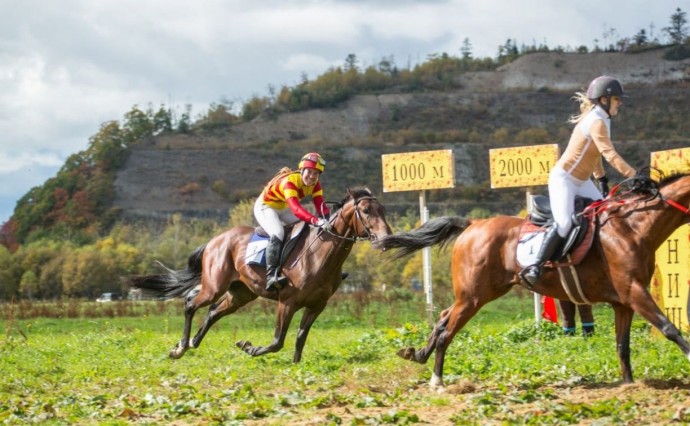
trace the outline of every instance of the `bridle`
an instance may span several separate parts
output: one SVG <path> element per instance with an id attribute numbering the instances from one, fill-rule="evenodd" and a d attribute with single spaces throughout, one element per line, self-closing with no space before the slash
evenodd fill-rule
<path id="1" fill-rule="evenodd" d="M 352 237 L 337 234 L 331 230 L 325 231 L 330 235 L 337 238 L 353 242 L 368 240 L 370 241 L 374 239 L 374 235 L 371 230 L 371 228 L 367 225 L 368 219 L 366 221 L 359 209 L 359 203 L 366 200 L 371 201 L 377 201 L 377 198 L 373 196 L 363 196 L 354 200 L 353 206 L 355 217 L 356 219 L 364 230 L 366 237 L 361 237 L 356 234 Z M 342 208 L 339 208 L 337 212 L 338 217 L 342 214 Z M 356 226 L 355 231 L 356 233 Z"/>

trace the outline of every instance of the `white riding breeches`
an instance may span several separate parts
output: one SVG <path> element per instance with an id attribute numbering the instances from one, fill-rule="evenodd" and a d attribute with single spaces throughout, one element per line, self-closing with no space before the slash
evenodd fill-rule
<path id="1" fill-rule="evenodd" d="M 279 237 L 281 241 L 284 240 L 284 226 L 296 223 L 299 220 L 289 207 L 284 209 L 277 210 L 263 203 L 263 202 L 260 196 L 256 201 L 254 207 L 254 216 L 261 227 L 270 235 Z"/>
<path id="2" fill-rule="evenodd" d="M 577 195 L 595 200 L 602 200 L 602 195 L 592 180 L 588 180 L 582 181 L 573 177 L 560 167 L 556 166 L 550 172 L 548 183 L 548 188 L 551 208 L 554 220 L 556 224 L 558 234 L 562 237 L 566 237 L 572 226 L 572 217 L 575 208 L 574 201 Z"/>

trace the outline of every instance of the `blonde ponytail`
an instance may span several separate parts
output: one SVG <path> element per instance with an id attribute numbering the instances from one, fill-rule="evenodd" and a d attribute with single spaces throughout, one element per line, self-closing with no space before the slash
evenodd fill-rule
<path id="1" fill-rule="evenodd" d="M 587 96 L 587 94 L 582 92 L 576 92 L 572 99 L 576 100 L 579 104 L 580 113 L 576 115 L 570 117 L 568 121 L 570 123 L 579 123 L 582 119 L 595 105 Z"/>

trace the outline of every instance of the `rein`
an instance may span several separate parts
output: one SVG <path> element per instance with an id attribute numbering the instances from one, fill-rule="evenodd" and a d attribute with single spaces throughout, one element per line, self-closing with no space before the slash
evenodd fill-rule
<path id="1" fill-rule="evenodd" d="M 592 217 L 598 215 L 609 208 L 612 205 L 618 205 L 629 204 L 635 202 L 639 202 L 639 200 L 623 199 L 618 198 L 631 193 L 638 188 L 643 188 L 645 184 L 650 187 L 650 197 L 641 201 L 650 201 L 658 197 L 662 201 L 668 205 L 680 211 L 684 214 L 690 216 L 690 208 L 686 207 L 675 201 L 667 198 L 663 196 L 655 182 L 651 180 L 641 180 L 636 177 L 632 177 L 625 180 L 614 186 L 605 199 L 595 201 L 585 208 L 580 214 L 588 217 Z M 633 188 L 618 195 L 620 186 L 629 181 L 633 181 Z M 643 185 L 641 187 L 635 186 L 639 184 Z"/>
<path id="2" fill-rule="evenodd" d="M 331 230 L 325 231 L 330 235 L 337 238 L 355 243 L 355 242 L 365 240 L 372 240 L 372 235 L 371 231 L 365 222 L 358 208 L 357 208 L 359 203 L 364 200 L 377 200 L 377 198 L 372 196 L 364 196 L 355 200 L 353 208 L 355 212 L 355 216 L 364 229 L 366 233 L 366 237 L 359 237 L 356 233 L 354 237 L 349 237 L 335 233 Z M 342 212 L 342 208 L 340 208 L 337 213 L 340 216 Z"/>
<path id="3" fill-rule="evenodd" d="M 360 222 L 367 234 L 367 238 L 355 235 L 354 237 L 349 237 L 335 233 L 331 230 L 318 232 L 316 237 L 305 247 L 307 248 L 314 244 L 317 240 L 319 235 L 324 232 L 338 239 L 354 243 L 361 240 L 371 239 L 372 235 L 370 229 L 366 225 L 357 208 L 358 203 L 363 200 L 377 200 L 376 197 L 370 196 L 365 196 L 354 200 L 354 204 L 355 216 Z M 338 202 L 333 204 L 339 207 L 334 218 L 342 214 L 342 205 Z M 306 252 L 306 249 L 296 258 L 295 263 L 299 261 Z M 332 219 L 328 221 L 333 224 L 334 220 Z"/>

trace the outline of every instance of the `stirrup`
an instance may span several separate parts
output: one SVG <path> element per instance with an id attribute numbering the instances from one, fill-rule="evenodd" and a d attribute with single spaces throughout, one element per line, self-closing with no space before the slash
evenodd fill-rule
<path id="1" fill-rule="evenodd" d="M 265 288 L 267 291 L 280 290 L 284 287 L 287 282 L 287 277 L 281 276 L 276 276 L 274 275 L 267 280 L 266 288 Z"/>
<path id="2" fill-rule="evenodd" d="M 523 269 L 519 274 L 520 277 L 527 285 L 530 288 L 537 284 L 541 277 L 542 273 L 541 268 L 537 265 L 532 265 Z"/>

